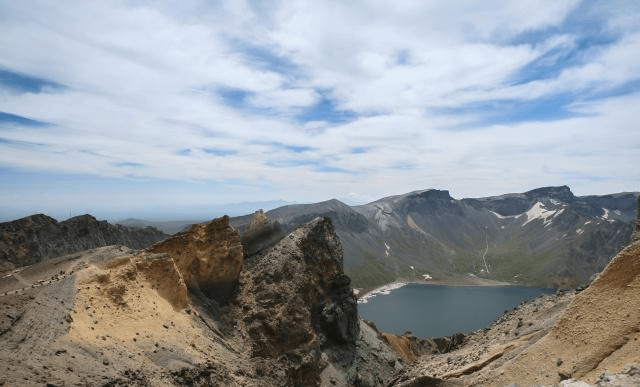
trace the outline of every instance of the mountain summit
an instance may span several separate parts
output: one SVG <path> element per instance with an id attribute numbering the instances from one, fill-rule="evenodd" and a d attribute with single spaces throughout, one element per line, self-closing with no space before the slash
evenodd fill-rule
<path id="1" fill-rule="evenodd" d="M 415 280 L 427 274 L 436 278 L 481 278 L 546 287 L 571 287 L 586 283 L 593 274 L 602 270 L 620 248 L 628 243 L 633 229 L 638 193 L 622 193 L 598 196 L 575 196 L 568 186 L 538 188 L 530 191 L 483 198 L 453 199 L 448 191 L 431 189 L 383 198 L 365 205 L 349 206 L 336 200 L 310 204 L 285 206 L 266 212 L 267 217 L 288 230 L 317 216 L 331 217 L 343 245 L 345 258 L 345 271 L 353 280 L 355 287 L 373 287 L 399 279 Z M 235 218 L 231 223 L 242 224 L 247 219 Z"/>

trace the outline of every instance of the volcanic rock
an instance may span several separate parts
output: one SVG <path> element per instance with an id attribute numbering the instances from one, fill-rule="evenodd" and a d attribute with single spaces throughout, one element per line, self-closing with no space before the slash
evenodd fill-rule
<path id="1" fill-rule="evenodd" d="M 348 278 L 344 274 L 340 243 L 329 219 L 317 219 L 291 233 L 275 245 L 243 260 L 240 238 L 224 217 L 194 228 L 144 250 L 134 251 L 122 246 L 109 246 L 50 259 L 0 277 L 0 381 L 7 386 L 73 385 L 120 386 L 280 386 L 353 385 L 379 387 L 389 385 L 405 361 L 379 338 L 379 334 L 358 319 L 357 304 Z M 226 304 L 206 302 L 209 296 L 221 301 L 230 294 Z M 236 281 L 233 287 L 225 286 Z"/>
<path id="2" fill-rule="evenodd" d="M 146 250 L 155 253 L 168 253 L 174 260 L 187 285 L 191 288 L 200 290 L 204 294 L 222 304 L 226 302 L 236 287 L 239 274 L 244 260 L 243 249 L 239 235 L 229 223 L 229 217 L 225 216 L 207 223 L 192 225 L 189 231 L 183 232 L 156 244 Z"/>
<path id="3" fill-rule="evenodd" d="M 287 372 L 297 385 L 315 385 L 323 368 L 322 351 L 341 351 L 347 354 L 343 366 L 353 361 L 353 351 L 359 335 L 359 324 L 356 298 L 349 287 L 350 280 L 342 272 L 342 249 L 330 221 L 325 218 L 318 218 L 294 231 L 269 250 L 250 259 L 240 277 L 240 291 L 230 306 L 230 319 L 240 321 L 240 328 L 253 340 L 252 356 L 269 359 L 286 355 L 291 364 Z"/>
<path id="4" fill-rule="evenodd" d="M 167 237 L 167 235 L 151 227 L 143 228 L 131 228 L 119 225 L 112 225 L 105 221 L 99 221 L 92 216 L 88 215 L 77 216 L 61 222 L 42 214 L 37 214 L 10 222 L 0 223 L 0 270 L 6 270 L 36 263 L 46 259 L 102 246 L 115 245 L 122 245 L 135 249 L 143 248 Z"/>

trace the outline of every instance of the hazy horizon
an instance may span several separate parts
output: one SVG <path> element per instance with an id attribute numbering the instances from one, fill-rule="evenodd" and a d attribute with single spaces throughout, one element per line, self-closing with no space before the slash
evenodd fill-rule
<path id="1" fill-rule="evenodd" d="M 0 219 L 17 218 L 37 211 L 59 218 L 87 213 L 117 221 L 121 215 L 169 217 L 241 203 L 267 202 L 310 203 L 336 198 L 354 204 L 427 188 L 446 189 L 456 198 L 494 196 L 548 186 L 568 185 L 577 196 L 635 191 L 640 187 L 640 141 L 637 113 L 640 103 L 640 3 L 632 1 L 547 0 L 529 3 L 515 0 L 467 1 L 266 2 L 240 1 L 163 0 L 158 2 L 109 0 L 97 3 L 74 0 L 62 3 L 27 0 L 0 4 Z"/>
<path id="2" fill-rule="evenodd" d="M 238 216 L 250 214 L 258 210 L 268 211 L 282 206 L 318 203 L 309 201 L 303 202 L 291 202 L 280 200 L 273 201 L 229 203 L 197 206 L 185 206 L 176 208 L 176 206 L 160 207 L 153 208 L 149 207 L 129 210 L 125 208 L 118 211 L 99 211 L 84 210 L 77 211 L 69 210 L 68 214 L 62 211 L 49 212 L 45 211 L 12 209 L 0 212 L 0 222 L 10 221 L 36 214 L 42 213 L 59 221 L 65 220 L 73 217 L 88 214 L 93 216 L 100 220 L 107 220 L 112 223 L 132 219 L 156 222 L 187 221 L 197 221 L 211 219 L 225 215 Z M 350 206 L 364 205 L 385 197 L 381 197 L 368 202 L 357 202 L 347 198 L 329 198 L 318 202 L 336 199 Z M 604 195 L 624 193 L 636 193 L 640 191 L 625 191 L 623 192 L 609 192 L 595 195 Z M 488 196 L 479 196 L 457 197 L 452 194 L 453 199 L 482 198 Z M 404 192 L 386 196 L 386 197 L 406 194 L 411 192 Z M 492 196 L 526 192 L 507 192 Z M 589 196 L 592 194 L 584 195 L 572 191 L 575 196 Z M 535 189 L 544 187 L 531 187 Z"/>

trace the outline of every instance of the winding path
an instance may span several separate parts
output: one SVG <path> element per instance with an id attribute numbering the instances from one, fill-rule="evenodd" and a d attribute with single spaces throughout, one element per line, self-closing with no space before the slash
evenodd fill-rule
<path id="1" fill-rule="evenodd" d="M 485 258 L 488 251 L 488 235 L 485 229 L 486 248 L 486 249 L 484 252 L 482 257 L 487 275 L 489 272 L 489 270 Z"/>

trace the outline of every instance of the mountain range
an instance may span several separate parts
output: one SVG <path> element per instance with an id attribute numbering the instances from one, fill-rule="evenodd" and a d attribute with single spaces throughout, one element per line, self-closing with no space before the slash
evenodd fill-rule
<path id="1" fill-rule="evenodd" d="M 349 206 L 335 199 L 319 203 L 282 206 L 265 213 L 268 218 L 280 224 L 286 232 L 318 216 L 331 217 L 344 251 L 345 271 L 352 279 L 355 287 L 370 288 L 397 280 L 422 280 L 425 275 L 435 278 L 460 277 L 497 280 L 534 286 L 557 287 L 573 287 L 586 283 L 594 273 L 601 271 L 613 256 L 629 242 L 636 214 L 637 192 L 592 196 L 575 196 L 568 186 L 538 188 L 527 192 L 482 198 L 453 199 L 448 191 L 431 189 L 388 197 L 361 206 Z M 249 216 L 232 218 L 232 224 L 241 229 L 250 220 Z"/>
<path id="2" fill-rule="evenodd" d="M 344 269 L 356 288 L 372 288 L 398 280 L 421 280 L 427 278 L 438 280 L 480 284 L 488 280 L 548 287 L 575 287 L 587 283 L 594 274 L 602 270 L 612 257 L 629 242 L 636 214 L 637 192 L 592 196 L 575 196 L 567 186 L 537 188 L 528 192 L 481 198 L 453 199 L 448 191 L 431 189 L 383 198 L 365 205 L 351 206 L 335 199 L 319 203 L 288 205 L 251 215 L 232 217 L 229 222 L 240 232 L 247 253 L 251 254 L 269 246 L 300 225 L 319 217 L 331 218 L 344 252 Z M 153 222 L 131 219 L 113 225 L 86 215 L 59 222 L 45 215 L 34 215 L 12 222 L 0 223 L 0 269 L 4 270 L 34 263 L 43 259 L 95 247 L 118 244 L 134 248 L 140 248 L 166 238 L 167 234 L 185 230 L 198 221 Z"/>

